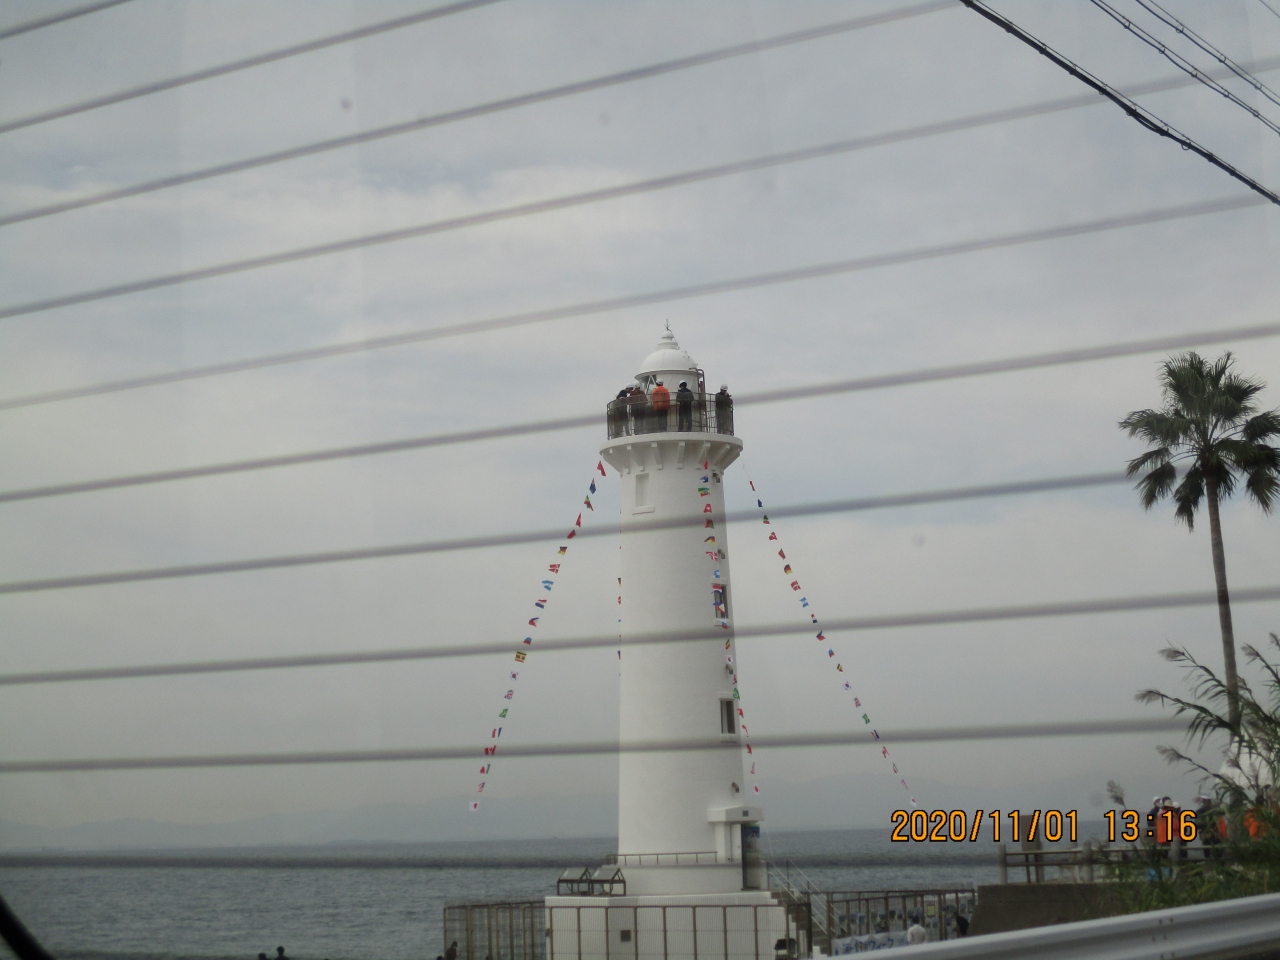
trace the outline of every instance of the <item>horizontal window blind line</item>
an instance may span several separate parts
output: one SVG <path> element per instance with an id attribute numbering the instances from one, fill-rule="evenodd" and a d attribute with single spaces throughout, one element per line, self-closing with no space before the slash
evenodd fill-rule
<path id="1" fill-rule="evenodd" d="M 625 636 L 615 635 L 539 640 L 530 649 L 538 653 L 567 652 L 722 640 L 731 635 L 740 640 L 832 634 L 895 629 L 1123 613 L 1217 605 L 1216 592 L 1198 591 L 1183 593 L 1135 596 L 831 619 L 820 622 L 734 626 L 732 635 L 719 628 Z M 408 648 L 274 656 L 177 663 L 28 672 L 0 675 L 0 686 L 154 678 L 222 673 L 422 661 L 511 655 L 517 647 L 515 640 Z M 1280 601 L 1280 586 L 1245 588 L 1231 597 L 1238 604 Z"/>
<path id="2" fill-rule="evenodd" d="M 844 20 L 595 77 L 379 127 L 176 174 L 0 216 L 0 227 L 263 167 L 445 125 L 634 82 L 722 61 L 952 8 L 952 0 L 933 0 L 896 10 Z"/>
<path id="3" fill-rule="evenodd" d="M 419 238 L 699 184 L 723 178 L 847 153 L 865 146 L 866 138 L 858 138 L 720 164 L 608 187 L 519 204 L 247 258 L 1 307 L 0 320 L 95 302 L 329 256 Z M 1257 195 L 1241 195 L 1058 227 L 1025 232 L 1023 242 L 1061 238 L 1107 229 L 1155 223 L 1192 216 L 1239 210 L 1267 202 Z M 897 253 L 865 258 L 867 267 L 909 263 L 916 259 L 933 259 L 944 249 L 953 254 L 1010 245 L 1008 238 L 977 240 L 933 246 L 912 254 Z"/>
<path id="4" fill-rule="evenodd" d="M 339 45 L 420 24 L 497 3 L 502 0 L 461 0 L 455 3 L 380 22 L 374 23 L 181 75 L 175 76 L 9 120 L 0 119 L 0 135 L 162 92 Z"/>
<path id="5" fill-rule="evenodd" d="M 600 414 L 585 414 L 578 416 L 450 432 L 194 466 L 0 491 L 0 505 L 34 500 L 332 461 L 350 458 L 422 450 L 436 447 L 600 426 Z M 747 394 L 735 401 L 741 407 L 940 382 L 1181 349 L 1209 344 L 1280 336 L 1280 322 L 1204 332 L 1178 334 L 1036 354 L 897 372 Z"/>
<path id="6" fill-rule="evenodd" d="M 499 533 L 468 537 L 299 554 L 286 555 L 0 583 L 0 595 L 230 573 L 276 569 L 332 563 L 442 553 L 562 540 L 566 539 L 564 526 L 550 529 Z M 769 512 L 776 518 L 896 507 L 1122 483 L 1125 479 L 1118 471 L 903 494 L 771 507 Z M 627 530 L 650 531 L 703 526 L 703 515 L 630 524 Z M 574 536 L 581 539 L 616 536 L 619 528 L 604 525 L 581 528 Z M 724 519 L 729 523 L 760 519 L 756 510 L 730 512 Z"/>
<path id="7" fill-rule="evenodd" d="M 992 741 L 1175 732 L 1186 731 L 1187 722 L 1169 718 L 1127 718 L 1076 722 L 1045 722 L 1004 725 L 931 727 L 884 732 L 877 741 L 866 731 L 764 735 L 750 738 L 754 749 L 818 747 L 876 747 L 885 744 Z M 0 774 L 145 770 L 432 761 L 481 758 L 481 748 L 473 744 L 468 746 L 306 752 L 54 760 L 0 760 Z M 610 741 L 532 745 L 508 744 L 496 754 L 504 759 L 665 752 L 740 751 L 743 744 L 717 737 L 627 742 Z"/>
<path id="8" fill-rule="evenodd" d="M 57 13 L 8 26 L 0 26 L 0 40 L 20 35 L 123 4 L 131 0 L 100 0 L 100 1 L 64 10 Z"/>
<path id="9" fill-rule="evenodd" d="M 129 185 L 0 216 L 1 227 L 242 172 L 332 151 L 630 82 L 753 53 L 949 8 L 949 3 L 928 3 L 885 14 L 848 20 L 639 68 L 446 112 Z M 876 136 L 867 146 L 879 146 L 1094 106 L 1101 102 L 1096 95 L 1077 95 L 901 129 Z M 1171 91 L 1196 85 L 1198 81 L 1179 74 L 1126 87 L 1126 93 L 1133 96 Z M 1280 68 L 1280 58 L 1273 57 L 1250 63 L 1256 73 Z M 1230 74 L 1225 70 L 1207 72 L 1218 80 Z"/>

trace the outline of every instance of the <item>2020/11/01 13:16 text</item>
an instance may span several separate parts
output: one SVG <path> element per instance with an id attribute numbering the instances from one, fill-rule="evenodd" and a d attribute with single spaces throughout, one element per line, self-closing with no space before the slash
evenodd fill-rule
<path id="1" fill-rule="evenodd" d="M 1012 842 L 1033 841 L 1039 837 L 1052 842 L 1066 839 L 1074 843 L 1077 838 L 1077 811 L 1052 809 L 1027 812 L 1014 810 L 1004 814 L 999 809 L 986 812 L 979 809 L 970 814 L 963 810 L 906 810 L 894 810 L 891 816 L 894 827 L 891 838 L 895 842 L 976 842 L 981 834 L 984 820 L 990 820 L 991 839 L 996 843 L 1006 838 Z M 1008 831 L 1002 830 L 1002 821 L 1006 817 L 1009 821 Z"/>

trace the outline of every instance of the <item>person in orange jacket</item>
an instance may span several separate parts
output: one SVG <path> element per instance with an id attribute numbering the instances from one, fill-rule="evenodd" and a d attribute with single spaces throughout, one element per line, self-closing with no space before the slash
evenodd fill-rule
<path id="1" fill-rule="evenodd" d="M 663 381 L 658 381 L 650 394 L 650 403 L 654 422 L 653 429 L 656 433 L 666 431 L 668 426 L 668 412 L 670 408 L 670 391 L 663 385 Z"/>

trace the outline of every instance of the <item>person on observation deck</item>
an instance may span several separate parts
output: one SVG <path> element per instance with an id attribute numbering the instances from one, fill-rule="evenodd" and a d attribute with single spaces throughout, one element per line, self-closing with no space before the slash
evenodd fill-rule
<path id="1" fill-rule="evenodd" d="M 629 435 L 636 435 L 644 432 L 644 423 L 647 405 L 647 399 L 643 390 L 637 386 L 632 386 L 627 396 L 627 409 L 628 427 L 627 431 Z"/>
<path id="2" fill-rule="evenodd" d="M 626 431 L 627 412 L 626 407 L 626 400 L 629 394 L 629 388 L 625 386 L 617 394 L 614 401 L 609 404 L 607 417 L 609 438 L 613 438 L 623 435 Z"/>
<path id="3" fill-rule="evenodd" d="M 722 384 L 719 391 L 715 396 L 715 405 L 717 433 L 733 435 L 733 401 L 728 391 L 726 384 Z"/>
<path id="4" fill-rule="evenodd" d="M 650 395 L 650 404 L 653 416 L 653 432 L 666 432 L 668 424 L 668 414 L 670 407 L 670 391 L 664 386 L 663 381 L 657 381 Z"/>
<path id="5" fill-rule="evenodd" d="M 678 432 L 691 432 L 693 428 L 692 423 L 692 412 L 694 395 L 688 385 L 687 381 L 681 381 L 676 396 L 678 411 Z"/>

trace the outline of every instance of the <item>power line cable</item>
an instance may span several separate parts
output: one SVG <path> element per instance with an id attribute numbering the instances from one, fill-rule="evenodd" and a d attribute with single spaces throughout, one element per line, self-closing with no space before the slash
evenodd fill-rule
<path id="1" fill-rule="evenodd" d="M 305 752 L 53 760 L 13 760 L 0 762 L 0 774 L 177 769 L 458 760 L 478 757 L 476 745 L 465 746 Z M 848 746 L 876 746 L 879 742 L 899 744 L 918 743 L 991 741 L 1184 731 L 1187 722 L 1171 718 L 1146 719 L 1127 718 L 1095 721 L 921 728 L 882 732 L 877 742 L 864 732 L 807 733 L 752 737 L 755 749 Z M 610 741 L 533 745 L 508 744 L 500 753 L 505 759 L 661 752 L 693 752 L 742 749 L 738 740 L 727 741 L 717 737 L 624 742 Z"/>
<path id="2" fill-rule="evenodd" d="M 436 434 L 166 470 L 0 491 L 0 504 L 96 492 L 347 459 L 599 426 L 602 418 L 598 413 Z M 1246 327 L 1166 336 L 1126 342 L 854 378 L 745 395 L 736 401 L 738 407 L 876 390 L 1102 360 L 1235 341 L 1280 336 L 1280 322 Z"/>
<path id="3" fill-rule="evenodd" d="M 20 35 L 123 4 L 130 0 L 101 0 L 101 2 L 92 3 L 21 23 L 8 27 L 0 27 L 0 40 Z"/>
<path id="4" fill-rule="evenodd" d="M 203 675 L 207 674 L 452 659 L 511 654 L 512 640 L 497 642 L 228 659 L 191 662 L 24 672 L 0 675 L 0 685 L 8 686 Z M 1134 612 L 1217 605 L 1217 592 L 1200 591 L 1171 594 L 1138 596 L 850 618 L 822 621 L 823 633 L 852 632 Z M 556 640 L 538 640 L 539 652 L 575 652 L 591 649 L 721 640 L 725 634 L 708 630 L 639 635 L 620 640 L 617 634 Z M 756 626 L 734 626 L 737 639 L 812 635 L 813 626 L 790 623 Z M 1239 603 L 1280 601 L 1280 586 L 1232 592 L 1232 600 Z"/>
<path id="5" fill-rule="evenodd" d="M 546 542 L 565 539 L 563 528 L 555 528 L 344 549 L 107 572 L 0 582 L 0 595 L 30 593 L 75 588 L 178 579 L 221 574 L 252 572 L 367 560 L 424 555 Z M 861 501 L 837 501 L 818 505 L 804 504 L 772 509 L 775 516 L 810 515 L 865 509 L 854 505 Z M 696 521 L 687 518 L 675 518 L 636 526 L 637 530 L 659 530 L 684 527 Z M 1065 478 L 1058 482 L 1064 488 L 1116 482 L 1113 474 L 1103 474 L 1091 482 L 1086 478 Z M 1032 487 L 1024 491 L 1008 489 L 1002 492 L 1012 493 L 1051 489 L 1054 481 L 1030 481 Z M 576 536 L 583 538 L 611 535 L 613 531 L 606 528 L 579 531 Z M 729 513 L 728 523 L 755 518 L 754 512 Z M 936 501 L 963 499 L 948 491 Z M 916 495 L 915 503 L 922 504 L 930 502 L 924 495 Z"/>
<path id="6" fill-rule="evenodd" d="M 1278 11 L 1274 8 L 1268 3 L 1264 0 L 1259 0 L 1260 3 L 1270 12 L 1280 20 L 1280 11 Z"/>
<path id="7" fill-rule="evenodd" d="M 1280 197 L 1276 194 L 1226 161 L 1222 159 L 1114 88 L 1097 78 L 1011 21 L 992 10 L 979 0 L 959 0 L 965 5 L 1035 50 L 1043 56 L 1117 105 L 1129 116 L 1150 131 L 1177 143 L 1187 150 L 1193 152 L 1276 205 L 1280 205 Z"/>
<path id="8" fill-rule="evenodd" d="M 844 271 L 845 260 L 830 264 L 762 274 L 564 306 L 548 308 L 488 319 L 406 332 L 130 378 L 0 400 L 0 410 L 4 410 L 125 391 L 300 362 L 305 362 L 370 350 L 397 347 L 447 337 L 508 328 L 576 316 L 813 278 Z M 1076 97 L 922 126 L 867 138 L 864 146 L 875 146 L 1090 105 L 1098 101 L 1088 97 Z M 1169 89 L 1188 84 L 1177 78 L 1146 85 L 1147 90 Z M 1280 59 L 1265 62 L 1268 70 L 1280 65 Z"/>
<path id="9" fill-rule="evenodd" d="M 461 0 L 448 5 L 360 27 L 223 64 L 149 83 L 7 121 L 0 121 L 0 135 L 188 85 L 354 41 L 420 24 L 496 3 L 501 0 Z"/>
<path id="10" fill-rule="evenodd" d="M 1280 96 L 1246 69 L 1176 17 L 1154 0 L 1135 0 L 1139 5 L 1166 24 L 1187 38 L 1203 51 L 1211 55 L 1228 69 L 1232 74 L 1248 83 L 1273 103 L 1280 105 Z"/>
<path id="11" fill-rule="evenodd" d="M 405 121 L 348 135 L 315 142 L 109 190 L 0 217 L 0 227 L 135 196 L 414 132 L 633 82 L 795 44 L 885 24 L 951 8 L 951 0 L 932 0 L 897 10 L 850 19 L 635 68 Z"/>
<path id="12" fill-rule="evenodd" d="M 865 148 L 868 138 L 862 137 L 735 161 L 592 190 L 539 200 L 367 234 L 128 282 L 0 308 L 0 320 L 15 317 L 266 268 L 518 218 L 533 216 L 696 184 L 765 169 L 836 156 Z M 1214 212 L 1251 205 L 1238 198 L 1198 203 L 1172 209 Z M 1126 225 L 1170 218 L 1160 212 L 1096 221 Z M 1094 232 L 1096 226 L 1078 226 L 1035 232 L 1047 239 L 1075 231 Z M 969 248 L 963 245 L 953 245 L 961 253 Z M 1195 214 L 1177 213 L 1175 217 Z M 929 251 L 925 257 L 938 255 Z"/>
<path id="13" fill-rule="evenodd" d="M 1170 48 L 1143 28 L 1122 14 L 1103 0 L 1090 0 L 1093 4 L 1104 12 L 1128 31 L 1206 87 L 1217 93 L 1248 113 L 1275 133 L 1280 134 L 1280 126 L 1271 120 L 1228 88 L 1203 72 L 1192 62 Z"/>

